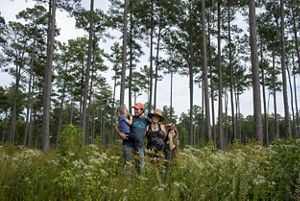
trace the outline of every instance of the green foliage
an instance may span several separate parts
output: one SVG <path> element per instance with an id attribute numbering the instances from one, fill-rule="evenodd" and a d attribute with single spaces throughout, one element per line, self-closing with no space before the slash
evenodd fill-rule
<path id="1" fill-rule="evenodd" d="M 292 140 L 290 141 L 278 141 L 267 148 L 253 142 L 247 145 L 233 144 L 227 152 L 216 150 L 213 145 L 199 149 L 187 147 L 181 151 L 170 165 L 164 166 L 164 160 L 151 160 L 146 156 L 144 169 L 141 175 L 135 175 L 134 164 L 128 165 L 128 171 L 125 171 L 120 149 L 120 145 L 107 149 L 94 145 L 74 148 L 79 144 L 72 142 L 73 149 L 68 149 L 69 154 L 76 153 L 77 157 L 70 160 L 67 166 L 61 163 L 63 156 L 59 153 L 52 151 L 46 154 L 36 150 L 26 149 L 22 147 L 0 146 L 0 200 L 127 200 L 221 200 L 299 200 L 300 192 L 300 140 Z M 63 132 L 67 137 L 80 136 L 80 129 L 70 125 L 65 128 Z"/>
<path id="2" fill-rule="evenodd" d="M 69 156 L 77 152 L 77 149 L 81 147 L 83 145 L 84 141 L 83 134 L 80 128 L 79 128 L 74 125 L 70 124 L 65 126 L 62 132 L 59 136 L 59 143 L 58 148 L 61 155 L 65 156 Z"/>

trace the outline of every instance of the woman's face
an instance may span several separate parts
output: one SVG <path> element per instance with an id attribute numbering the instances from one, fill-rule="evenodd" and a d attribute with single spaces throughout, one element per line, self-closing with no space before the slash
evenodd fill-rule
<path id="1" fill-rule="evenodd" d="M 152 118 L 152 122 L 158 123 L 160 119 L 161 118 L 155 115 L 153 116 L 152 116 L 151 120 Z"/>

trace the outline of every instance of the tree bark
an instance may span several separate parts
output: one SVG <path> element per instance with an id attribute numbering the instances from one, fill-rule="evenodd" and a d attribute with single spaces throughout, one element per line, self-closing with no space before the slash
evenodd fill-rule
<path id="1" fill-rule="evenodd" d="M 295 122 L 297 130 L 296 128 L 296 134 L 295 134 L 298 139 L 300 136 L 299 137 L 300 133 L 299 120 L 299 114 L 298 105 L 297 101 L 298 103 L 297 95 L 298 97 L 297 93 L 297 89 L 296 76 L 296 68 L 295 64 L 294 55 L 292 57 L 293 66 L 294 70 L 293 79 L 294 84 L 294 88 L 295 96 L 294 94 L 295 99 L 296 115 L 296 122 Z"/>
<path id="2" fill-rule="evenodd" d="M 25 133 L 23 141 L 23 145 L 26 146 L 28 141 L 27 142 L 28 138 L 29 124 L 31 124 L 30 119 L 31 119 L 30 114 L 31 116 L 32 104 L 32 89 L 33 81 L 32 83 L 33 77 L 33 63 L 34 57 L 32 53 L 31 58 L 30 71 L 29 76 L 28 93 L 27 105 L 26 114 L 26 122 Z"/>
<path id="3" fill-rule="evenodd" d="M 130 55 L 129 60 L 129 70 L 128 87 L 128 103 L 129 113 L 132 113 L 132 107 L 131 109 L 132 103 L 132 84 L 133 66 L 133 33 L 133 15 L 131 11 L 130 13 L 130 26 L 129 39 L 130 43 L 129 46 Z"/>
<path id="4" fill-rule="evenodd" d="M 63 108 L 65 95 L 66 85 L 66 81 L 64 78 L 63 83 L 63 87 L 61 97 L 60 103 L 59 118 L 59 122 L 57 131 L 57 135 L 56 144 L 58 144 L 59 140 L 59 136 L 62 128 L 62 124 Z M 65 72 L 67 72 L 67 64 L 64 65 L 66 65 Z"/>
<path id="5" fill-rule="evenodd" d="M 210 78 L 210 82 L 211 98 L 211 104 L 212 110 L 211 108 L 212 116 L 212 128 L 211 130 L 212 140 L 215 144 L 216 143 L 215 130 L 215 115 L 214 98 L 214 91 L 213 74 L 212 69 L 213 67 L 210 48 L 211 44 L 210 33 L 211 35 L 210 24 L 210 15 L 209 13 L 207 18 L 208 18 L 207 22 L 208 26 L 208 58 L 207 62 L 209 67 Z"/>
<path id="6" fill-rule="evenodd" d="M 262 143 L 263 143 L 262 125 L 261 118 L 261 104 L 260 89 L 259 68 L 258 64 L 257 43 L 256 25 L 255 4 L 255 0 L 249 0 L 249 14 L 250 36 L 251 58 L 251 59 L 253 78 L 253 95 L 254 117 L 254 127 L 255 135 L 256 139 Z"/>
<path id="7" fill-rule="evenodd" d="M 86 127 L 87 117 L 88 116 L 87 111 L 87 104 L 89 89 L 90 76 L 90 72 L 92 56 L 93 37 L 93 29 L 94 31 L 93 22 L 94 4 L 94 0 L 91 0 L 90 7 L 90 18 L 89 37 L 88 52 L 87 65 L 85 75 L 85 83 L 84 88 L 83 103 L 82 112 L 81 125 L 80 123 L 83 132 L 85 136 L 87 135 L 86 131 Z"/>
<path id="8" fill-rule="evenodd" d="M 300 75 L 300 55 L 299 51 L 298 38 L 296 25 L 295 14 L 296 16 L 295 12 L 294 7 L 292 7 L 292 11 L 293 29 L 295 41 L 295 47 L 297 55 L 298 61 L 298 72 Z"/>
<path id="9" fill-rule="evenodd" d="M 158 77 L 159 61 L 159 57 L 160 47 L 161 31 L 161 26 L 158 27 L 158 33 L 157 46 L 156 50 L 157 48 L 156 60 L 155 75 L 154 90 L 154 109 L 156 108 L 157 102 L 157 91 L 158 81 Z"/>
<path id="10" fill-rule="evenodd" d="M 125 97 L 125 87 L 126 71 L 127 53 L 127 34 L 128 18 L 127 20 L 128 12 L 128 8 L 129 0 L 125 0 L 125 5 L 124 9 L 123 22 L 124 25 L 123 30 L 123 43 L 122 60 L 122 66 L 121 81 L 120 98 L 120 104 L 123 105 L 124 105 Z"/>
<path id="11" fill-rule="evenodd" d="M 293 95 L 294 97 L 293 93 L 293 89 L 292 85 L 291 78 L 290 70 L 288 65 L 286 65 L 287 70 L 288 74 L 288 78 L 290 90 L 291 96 L 290 94 L 291 100 L 290 100 L 291 102 L 292 116 L 294 124 L 293 123 L 293 128 L 295 135 L 296 133 L 296 126 L 295 121 L 296 123 L 294 108 L 293 99 L 294 99 Z"/>
<path id="12" fill-rule="evenodd" d="M 211 128 L 210 125 L 210 114 L 209 103 L 208 84 L 208 78 L 207 61 L 207 57 L 206 32 L 206 28 L 205 5 L 205 0 L 202 0 L 202 10 L 201 15 L 202 33 L 202 40 L 203 48 L 202 46 L 203 52 L 203 85 L 205 97 L 205 108 L 206 126 L 206 130 L 208 137 L 209 141 L 212 142 Z"/>
<path id="13" fill-rule="evenodd" d="M 191 63 L 189 66 L 189 79 L 190 95 L 190 109 L 189 113 L 190 117 L 190 122 L 189 129 L 190 127 L 189 138 L 189 144 L 192 145 L 193 143 L 193 67 Z"/>
<path id="14" fill-rule="evenodd" d="M 227 6 L 228 29 L 228 39 L 229 57 L 229 61 L 230 79 L 230 90 L 231 108 L 231 112 L 232 116 L 231 118 L 232 124 L 232 128 L 233 138 L 235 141 L 237 137 L 236 134 L 236 129 L 235 118 L 234 105 L 234 101 L 233 90 L 234 92 L 233 84 L 234 80 L 233 75 L 232 56 L 231 41 L 231 21 L 230 6 L 228 1 L 227 0 L 228 5 Z"/>
<path id="15" fill-rule="evenodd" d="M 284 101 L 285 125 L 286 137 L 289 139 L 291 139 L 291 130 L 290 121 L 289 108 L 287 90 L 286 69 L 285 64 L 286 59 L 285 56 L 285 48 L 284 29 L 284 0 L 280 0 L 280 13 L 281 21 L 280 29 L 281 35 L 280 39 L 281 53 L 281 67 L 282 73 L 283 91 L 283 103 Z"/>
<path id="16" fill-rule="evenodd" d="M 56 0 L 52 0 L 50 1 L 51 7 L 51 9 L 49 9 L 49 20 L 48 33 L 47 54 L 46 67 L 45 72 L 44 91 L 43 112 L 43 131 L 42 146 L 42 150 L 44 151 L 48 151 L 50 142 L 50 113 L 51 99 L 50 101 L 51 93 L 52 72 L 54 45 L 55 28 L 56 16 Z"/>
<path id="17" fill-rule="evenodd" d="M 11 124 L 9 138 L 9 142 L 13 144 L 15 140 L 16 123 L 17 117 L 17 113 L 18 95 L 19 88 L 21 76 L 21 65 L 24 65 L 22 64 L 16 64 L 16 81 L 14 90 L 13 105 L 12 104 Z"/>
<path id="18" fill-rule="evenodd" d="M 151 13 L 150 30 L 150 67 L 149 84 L 149 100 L 148 111 L 151 112 L 152 106 L 153 82 L 153 37 L 154 27 L 153 10 L 154 10 L 153 6 L 153 2 L 151 0 Z"/>
<path id="19" fill-rule="evenodd" d="M 219 83 L 219 87 L 218 91 L 219 95 L 218 106 L 219 128 L 220 146 L 221 150 L 224 150 L 225 148 L 225 138 L 223 128 L 223 100 L 222 96 L 223 92 L 223 78 L 222 73 L 223 71 L 221 63 L 221 15 L 220 4 L 221 0 L 218 0 L 218 21 L 217 25 L 218 29 L 218 34 L 217 38 L 218 42 L 218 71 Z"/>
<path id="20" fill-rule="evenodd" d="M 260 58 L 261 56 L 261 68 L 262 84 L 263 98 L 264 114 L 264 130 L 265 142 L 267 145 L 266 141 L 267 143 L 268 135 L 268 124 L 267 120 L 268 122 L 267 115 L 268 117 L 267 111 L 266 100 L 265 79 L 263 64 L 263 42 L 261 38 Z"/>
<path id="21" fill-rule="evenodd" d="M 273 69 L 272 76 L 272 83 L 273 95 L 274 107 L 275 121 L 274 119 L 275 123 L 275 138 L 279 139 L 280 138 L 279 133 L 279 128 L 277 114 L 277 108 L 276 87 L 276 82 L 275 84 L 276 79 L 275 70 L 276 72 L 275 59 L 275 47 L 273 47 L 272 54 L 272 64 L 273 68 L 272 71 Z"/>
<path id="22" fill-rule="evenodd" d="M 173 108 L 172 110 L 173 106 L 173 73 L 171 70 L 171 81 L 170 86 L 171 84 L 170 89 L 170 120 L 172 120 Z"/>

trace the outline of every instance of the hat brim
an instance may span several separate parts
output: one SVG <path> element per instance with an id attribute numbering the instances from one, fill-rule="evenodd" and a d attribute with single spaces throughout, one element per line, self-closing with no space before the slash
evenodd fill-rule
<path id="1" fill-rule="evenodd" d="M 132 108 L 139 109 L 143 110 L 144 108 L 139 107 L 135 106 L 132 106 Z"/>
<path id="2" fill-rule="evenodd" d="M 158 114 L 154 113 L 149 113 L 148 116 L 150 119 L 154 116 L 160 117 L 158 118 L 160 119 L 159 122 L 162 122 L 164 119 L 164 117 Z"/>

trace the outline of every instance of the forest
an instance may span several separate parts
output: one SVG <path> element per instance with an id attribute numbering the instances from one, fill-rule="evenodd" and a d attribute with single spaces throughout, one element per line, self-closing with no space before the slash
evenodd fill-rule
<path id="1" fill-rule="evenodd" d="M 86 8 L 81 0 L 34 0 L 34 7 L 26 7 L 16 15 L 16 21 L 7 21 L 3 15 L 4 7 L 0 8 L 0 71 L 8 73 L 14 81 L 8 86 L 0 85 L 0 182 L 0 200 L 58 200 L 109 200 L 196 200 L 300 200 L 300 147 L 300 123 L 298 103 L 300 64 L 299 42 L 300 26 L 300 2 L 295 0 L 147 0 L 109 0 L 109 9 L 101 9 L 101 1 L 90 0 Z M 157 108 L 160 93 L 170 93 L 169 105 L 163 106 L 164 123 L 174 123 L 179 133 L 180 151 L 163 182 L 157 174 L 157 169 L 146 163 L 144 176 L 132 176 L 132 187 L 128 182 L 122 166 L 121 143 L 114 131 L 116 107 L 125 104 L 132 114 L 132 106 L 146 95 L 146 114 Z M 66 42 L 56 40 L 61 33 L 57 25 L 57 12 L 66 12 L 75 22 L 75 28 L 85 31 L 85 36 L 70 39 Z M 188 105 L 188 111 L 175 114 L 174 101 L 179 94 L 174 94 L 174 76 L 188 77 L 188 82 L 186 102 L 181 104 Z M 247 90 L 251 90 L 253 114 L 247 115 L 241 113 L 240 98 Z M 158 91 L 158 84 L 169 76 L 171 81 L 165 91 Z M 107 41 L 115 41 L 108 51 L 102 45 Z M 102 74 L 109 71 L 112 75 L 109 80 Z M 282 103 L 283 113 L 278 112 L 280 98 Z M 201 88 L 201 94 L 195 94 L 195 87 Z M 150 55 L 146 62 L 140 58 L 145 55 Z M 195 95 L 200 98 L 199 102 L 194 102 Z M 240 27 L 242 22 L 247 28 Z M 16 185 L 19 190 L 14 192 Z"/>

